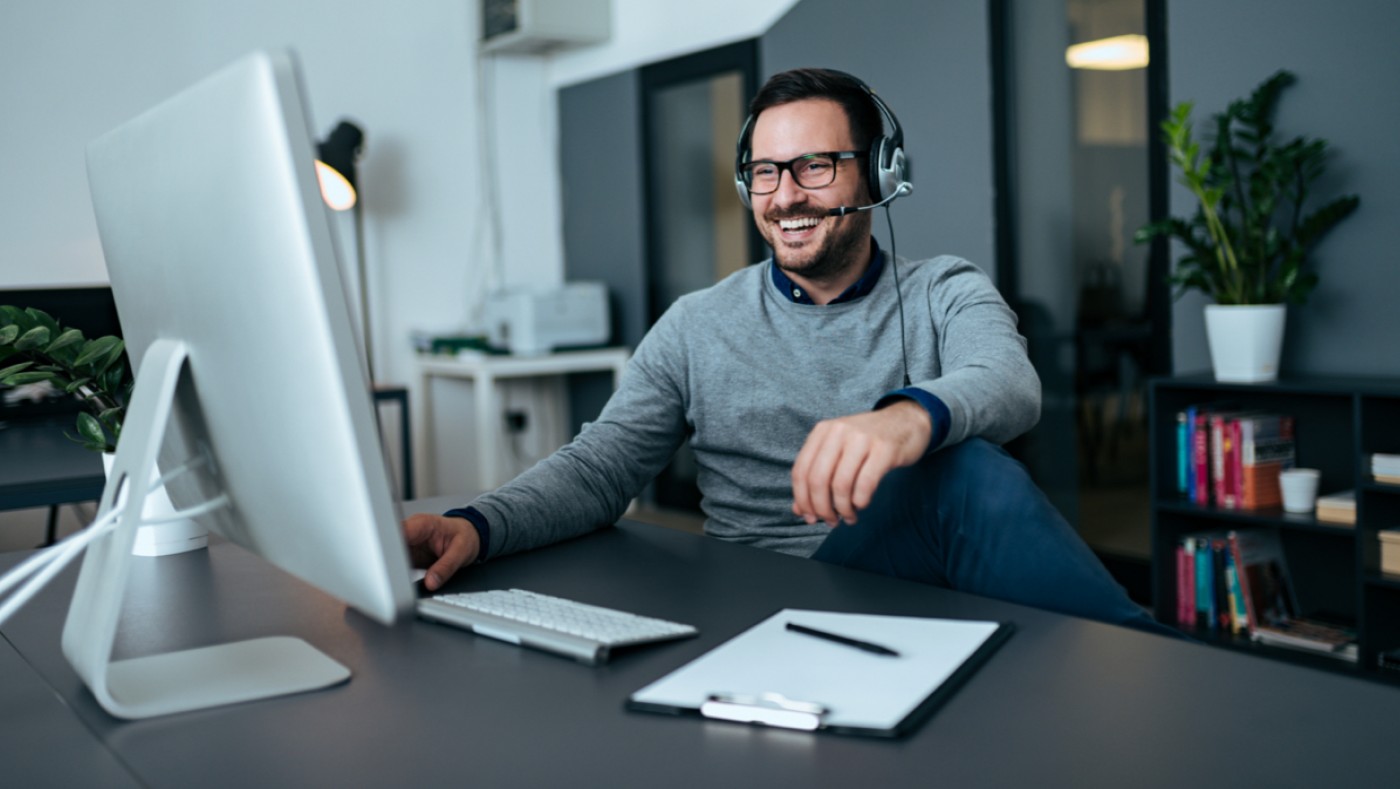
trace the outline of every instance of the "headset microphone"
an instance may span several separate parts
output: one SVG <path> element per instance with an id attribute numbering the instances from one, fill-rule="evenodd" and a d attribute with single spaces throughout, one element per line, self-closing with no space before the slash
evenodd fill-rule
<path id="1" fill-rule="evenodd" d="M 827 214 L 831 216 L 843 216 L 854 213 L 871 210 L 886 205 L 897 198 L 912 193 L 914 186 L 910 183 L 906 181 L 900 183 L 892 194 L 876 203 L 866 206 L 842 206 L 828 210 Z"/>

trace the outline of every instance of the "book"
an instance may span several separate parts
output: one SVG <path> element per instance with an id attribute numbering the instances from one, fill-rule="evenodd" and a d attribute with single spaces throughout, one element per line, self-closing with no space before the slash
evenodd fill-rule
<path id="1" fill-rule="evenodd" d="M 1192 434 L 1192 456 L 1191 460 L 1194 478 L 1194 500 L 1197 505 L 1208 505 L 1210 501 L 1209 446 L 1209 412 L 1200 409 L 1196 414 Z"/>
<path id="2" fill-rule="evenodd" d="M 1217 623 L 1215 610 L 1213 560 L 1209 538 L 1202 536 L 1195 539 L 1195 604 L 1197 625 L 1214 629 Z"/>
<path id="3" fill-rule="evenodd" d="M 1301 615 L 1299 606 L 1289 582 L 1282 542 L 1277 532 L 1271 529 L 1255 529 L 1230 532 L 1230 537 L 1237 575 L 1245 602 L 1249 634 L 1253 641 L 1263 644 L 1304 650 L 1352 662 L 1357 660 L 1355 631 L 1346 625 Z"/>
<path id="4" fill-rule="evenodd" d="M 1230 484 L 1227 461 L 1231 454 L 1234 442 L 1234 429 L 1237 416 L 1235 412 L 1222 411 L 1213 413 L 1209 416 L 1209 446 L 1212 501 L 1219 507 L 1234 508 L 1233 488 Z"/>
<path id="5" fill-rule="evenodd" d="M 1248 619 L 1243 596 L 1242 588 L 1239 581 L 1239 575 L 1232 550 L 1226 550 L 1225 555 L 1225 570 L 1230 612 L 1230 628 L 1233 633 L 1239 634 L 1248 632 Z"/>
<path id="6" fill-rule="evenodd" d="M 1186 423 L 1179 432 L 1182 442 L 1179 446 L 1179 462 L 1185 465 L 1186 483 L 1186 500 L 1194 502 L 1196 498 L 1196 480 L 1194 460 L 1195 430 L 1197 406 L 1189 406 L 1184 412 Z"/>
<path id="7" fill-rule="evenodd" d="M 1380 483 L 1400 485 L 1400 455 L 1375 453 L 1371 455 L 1370 465 L 1371 472 L 1375 480 Z"/>
<path id="8" fill-rule="evenodd" d="M 1176 549 L 1177 567 L 1177 608 L 1176 617 L 1178 626 L 1191 629 L 1196 624 L 1194 586 L 1194 538 L 1186 537 L 1181 540 Z"/>
<path id="9" fill-rule="evenodd" d="M 1377 533 L 1381 549 L 1381 572 L 1391 574 L 1400 574 L 1400 528 L 1383 529 Z"/>
<path id="10" fill-rule="evenodd" d="M 1341 525 L 1355 525 L 1356 519 L 1356 498 L 1354 489 L 1319 497 L 1316 502 L 1316 516 L 1319 521 Z"/>
<path id="11" fill-rule="evenodd" d="M 1282 506 L 1282 499 L 1279 478 L 1281 471 L 1295 467 L 1294 418 L 1289 415 L 1267 414 L 1252 414 L 1238 418 L 1237 464 L 1238 500 L 1240 508 L 1252 510 Z"/>
<path id="12" fill-rule="evenodd" d="M 1215 613 L 1215 619 L 1211 628 L 1226 631 L 1232 630 L 1232 606 L 1230 601 L 1227 574 L 1227 556 L 1229 551 L 1227 538 L 1223 536 L 1215 536 L 1210 539 L 1210 548 L 1212 559 L 1212 591 L 1213 595 L 1212 608 Z"/>
<path id="13" fill-rule="evenodd" d="M 1188 412 L 1184 410 L 1177 413 L 1176 433 L 1177 495 L 1181 498 L 1187 498 L 1190 491 L 1189 468 L 1189 450 L 1190 442 L 1187 428 L 1188 420 Z"/>

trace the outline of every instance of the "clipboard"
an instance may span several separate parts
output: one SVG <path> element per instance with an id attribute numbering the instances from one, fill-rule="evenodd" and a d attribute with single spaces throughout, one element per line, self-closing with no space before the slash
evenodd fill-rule
<path id="1" fill-rule="evenodd" d="M 630 710 L 679 715 L 691 715 L 750 724 L 888 738 L 899 737 L 917 727 L 957 690 L 1010 636 L 1015 627 L 1002 622 L 852 614 L 786 608 L 666 676 L 632 694 L 625 705 Z M 790 623 L 882 647 L 891 655 L 787 629 Z"/>

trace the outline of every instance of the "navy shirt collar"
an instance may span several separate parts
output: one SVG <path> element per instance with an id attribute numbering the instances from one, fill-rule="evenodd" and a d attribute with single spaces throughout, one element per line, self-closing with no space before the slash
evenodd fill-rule
<path id="1" fill-rule="evenodd" d="M 861 277 L 836 298 L 828 303 L 833 305 L 858 299 L 867 295 L 874 289 L 884 265 L 884 256 L 876 240 L 872 238 L 874 253 L 867 269 Z M 778 291 L 794 303 L 811 305 L 816 304 L 804 289 L 791 280 L 774 261 L 770 263 L 771 278 Z"/>

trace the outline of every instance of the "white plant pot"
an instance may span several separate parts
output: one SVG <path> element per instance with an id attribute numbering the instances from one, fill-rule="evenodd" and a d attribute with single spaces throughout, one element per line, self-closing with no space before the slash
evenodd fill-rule
<path id="1" fill-rule="evenodd" d="M 207 544 L 207 529 L 192 519 L 182 519 L 174 521 L 139 526 L 132 553 L 141 556 L 162 556 L 205 548 Z M 172 516 L 177 513 L 164 487 L 147 494 L 143 509 L 143 519 L 150 520 Z M 103 453 L 104 470 L 109 477 L 115 458 L 113 453 Z M 159 469 L 153 469 L 148 485 L 153 484 L 160 476 Z"/>
<path id="2" fill-rule="evenodd" d="M 1283 338 L 1286 310 L 1283 304 L 1268 305 L 1206 305 L 1205 310 L 1207 337 L 1216 381 L 1249 383 L 1268 382 L 1277 379 Z"/>

